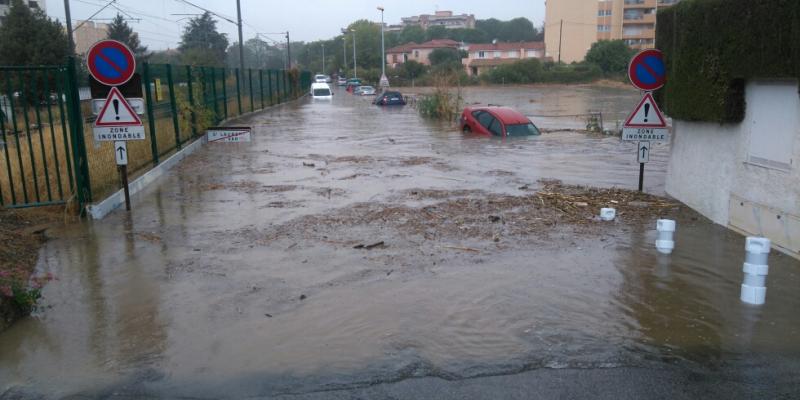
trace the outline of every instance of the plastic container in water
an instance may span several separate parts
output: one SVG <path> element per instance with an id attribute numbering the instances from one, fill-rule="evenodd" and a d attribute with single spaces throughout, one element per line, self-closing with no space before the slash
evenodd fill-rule
<path id="1" fill-rule="evenodd" d="M 745 246 L 746 254 L 746 258 L 743 264 L 744 279 L 742 284 L 740 297 L 741 301 L 751 304 L 760 305 L 765 303 L 766 291 L 765 281 L 768 274 L 768 256 L 770 251 L 771 243 L 769 239 L 761 237 L 747 237 Z"/>
<path id="2" fill-rule="evenodd" d="M 655 245 L 658 251 L 663 254 L 671 254 L 675 246 L 674 239 L 673 239 L 676 228 L 676 223 L 674 220 L 664 219 L 659 219 L 657 222 L 658 239 L 655 241 Z"/>
<path id="3" fill-rule="evenodd" d="M 600 213 L 600 218 L 604 221 L 611 221 L 615 219 L 616 214 L 616 210 L 613 208 L 601 208 Z"/>

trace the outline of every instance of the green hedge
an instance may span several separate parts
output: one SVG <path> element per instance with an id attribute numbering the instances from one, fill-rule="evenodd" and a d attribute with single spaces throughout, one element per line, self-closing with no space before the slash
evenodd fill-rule
<path id="1" fill-rule="evenodd" d="M 742 122 L 745 111 L 744 84 L 750 78 L 800 78 L 800 0 L 686 0 L 674 6 L 658 12 L 656 46 L 665 53 L 668 83 L 658 94 L 660 103 L 668 115 L 681 120 L 719 122 Z"/>

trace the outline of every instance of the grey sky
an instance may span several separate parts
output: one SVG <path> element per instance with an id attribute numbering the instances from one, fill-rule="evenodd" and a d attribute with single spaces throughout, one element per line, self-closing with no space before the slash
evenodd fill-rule
<path id="1" fill-rule="evenodd" d="M 521 16 L 532 20 L 537 27 L 541 25 L 544 18 L 544 0 L 344 0 L 340 1 L 324 0 L 303 0 L 285 1 L 263 0 L 242 0 L 245 40 L 254 36 L 256 32 L 270 33 L 290 30 L 292 40 L 310 41 L 334 37 L 340 29 L 356 19 L 380 20 L 380 13 L 375 8 L 380 5 L 385 7 L 385 21 L 390 24 L 398 24 L 401 17 L 425 13 L 430 14 L 437 10 L 451 10 L 457 13 L 474 14 L 478 19 L 495 18 L 505 20 Z M 198 10 L 177 0 L 117 0 L 116 5 L 142 21 L 129 23 L 139 34 L 142 42 L 153 50 L 176 47 L 186 20 L 176 21 L 186 17 L 170 15 L 182 13 L 198 13 Z M 70 0 L 72 20 L 87 19 L 109 1 L 107 0 Z M 235 19 L 236 11 L 235 0 L 189 0 L 194 3 Z M 50 16 L 64 21 L 63 0 L 47 0 L 47 11 Z M 221 31 L 227 33 L 231 41 L 237 41 L 236 26 L 221 20 L 217 25 Z M 110 7 L 95 18 L 112 18 L 118 11 Z M 274 40 L 282 40 L 281 35 L 270 35 Z"/>

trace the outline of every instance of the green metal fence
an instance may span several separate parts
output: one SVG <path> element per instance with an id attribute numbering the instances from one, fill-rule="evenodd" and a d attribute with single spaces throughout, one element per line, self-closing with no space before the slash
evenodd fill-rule
<path id="1" fill-rule="evenodd" d="M 70 58 L 65 66 L 0 67 L 0 188 L 0 207 L 17 207 L 62 204 L 72 199 L 82 208 L 96 197 L 100 198 L 116 190 L 119 184 L 114 158 L 112 143 L 93 141 L 91 106 L 89 101 L 80 101 L 76 71 L 76 59 Z M 276 70 L 245 70 L 210 67 L 144 63 L 140 65 L 146 109 L 143 120 L 148 140 L 128 142 L 129 173 L 135 176 L 143 173 L 203 134 L 207 127 L 218 124 L 225 120 L 300 97 L 311 84 L 311 72 Z"/>

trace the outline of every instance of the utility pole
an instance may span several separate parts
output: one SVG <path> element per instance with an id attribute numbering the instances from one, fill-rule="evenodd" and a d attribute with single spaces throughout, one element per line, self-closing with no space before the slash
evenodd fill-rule
<path id="1" fill-rule="evenodd" d="M 322 73 L 324 74 L 326 73 L 325 66 L 325 47 L 324 43 L 321 44 L 322 48 Z"/>
<path id="2" fill-rule="evenodd" d="M 347 50 L 346 46 L 347 46 L 346 34 L 349 30 L 342 28 L 341 31 L 343 35 L 343 45 L 344 63 L 344 67 L 343 71 L 345 75 L 345 78 L 347 78 L 347 68 L 348 64 L 347 59 Z"/>
<path id="3" fill-rule="evenodd" d="M 562 42 L 563 22 L 563 18 L 560 22 L 559 37 L 559 42 L 558 59 L 558 63 L 561 63 L 561 46 Z"/>
<path id="4" fill-rule="evenodd" d="M 288 30 L 286 33 L 287 47 L 287 70 L 292 68 L 291 67 L 291 63 L 292 65 L 291 58 L 290 36 L 289 31 Z"/>
<path id="5" fill-rule="evenodd" d="M 242 22 L 240 1 L 241 0 L 237 0 L 236 3 L 237 7 L 238 31 L 239 45 L 240 67 L 240 74 L 242 74 L 242 78 L 244 75 L 245 68 L 244 55 L 244 49 L 243 51 L 244 46 L 242 28 Z"/>
<path id="6" fill-rule="evenodd" d="M 69 49 L 70 55 L 73 55 L 75 50 L 75 45 L 73 35 L 72 25 L 69 0 L 64 0 L 65 15 L 67 32 L 68 36 L 70 51 Z"/>
<path id="7" fill-rule="evenodd" d="M 356 47 L 356 43 L 355 30 L 352 30 L 353 44 L 353 50 L 354 70 L 354 78 L 357 78 L 357 62 Z"/>
<path id="8" fill-rule="evenodd" d="M 380 86 L 384 86 L 384 83 L 386 83 L 385 65 L 386 61 L 385 49 L 384 32 L 384 7 L 380 6 L 376 8 L 381 12 L 381 48 L 382 70 L 382 74 L 380 80 Z"/>

